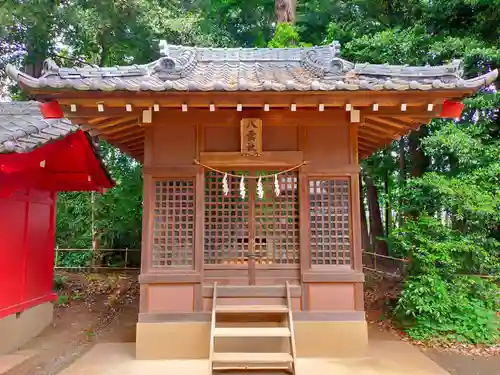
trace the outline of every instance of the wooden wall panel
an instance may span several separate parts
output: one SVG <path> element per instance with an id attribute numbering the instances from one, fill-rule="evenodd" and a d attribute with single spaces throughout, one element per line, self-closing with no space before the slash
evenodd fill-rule
<path id="1" fill-rule="evenodd" d="M 204 132 L 204 151 L 209 152 L 231 152 L 240 151 L 240 128 L 239 123 L 234 126 L 209 126 L 205 127 Z"/>
<path id="2" fill-rule="evenodd" d="M 183 165 L 193 165 L 193 161 L 196 156 L 196 127 L 193 125 L 177 125 L 161 126 L 161 124 L 157 124 L 154 128 L 154 134 L 152 139 L 153 157 L 153 164 L 158 165 L 174 166 Z"/>
<path id="3" fill-rule="evenodd" d="M 308 284 L 309 310 L 312 311 L 346 311 L 355 310 L 354 285 L 349 283 L 327 283 L 323 284 Z"/>
<path id="4" fill-rule="evenodd" d="M 149 285 L 149 312 L 177 313 L 180 312 L 193 312 L 194 285 L 178 285 L 172 284 L 174 285 Z"/>
<path id="5" fill-rule="evenodd" d="M 299 150 L 298 139 L 298 135 L 297 126 L 267 126 L 264 122 L 263 127 L 263 151 L 294 151 Z"/>
<path id="6" fill-rule="evenodd" d="M 308 166 L 309 171 L 332 169 L 344 167 L 349 165 L 351 159 L 350 154 L 351 150 L 349 144 L 350 137 L 349 132 L 349 123 L 344 125 L 332 126 L 312 126 L 306 128 L 307 135 L 305 141 L 304 158 L 310 162 Z"/>

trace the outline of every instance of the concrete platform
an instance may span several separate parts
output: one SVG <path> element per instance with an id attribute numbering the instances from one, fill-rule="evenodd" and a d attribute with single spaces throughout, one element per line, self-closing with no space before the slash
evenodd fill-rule
<path id="1" fill-rule="evenodd" d="M 21 350 L 11 354 L 7 354 L 0 356 L 0 374 L 3 374 L 10 370 L 21 363 L 28 359 L 36 353 L 35 351 L 25 350 Z"/>
<path id="2" fill-rule="evenodd" d="M 370 347 L 362 357 L 327 358 L 309 359 L 301 358 L 297 359 L 297 375 L 316 374 L 348 375 L 450 375 L 418 350 L 407 343 L 400 341 L 370 341 Z M 83 357 L 77 361 L 71 366 L 60 373 L 60 375 L 144 375 L 209 375 L 208 360 L 138 360 L 134 358 L 135 344 L 113 343 L 107 343 L 97 345 Z"/>

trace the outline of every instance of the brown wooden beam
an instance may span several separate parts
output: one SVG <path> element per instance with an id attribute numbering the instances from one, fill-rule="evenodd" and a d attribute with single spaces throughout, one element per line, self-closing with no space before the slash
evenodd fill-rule
<path id="1" fill-rule="evenodd" d="M 380 124 L 375 124 L 368 121 L 367 123 L 366 121 L 360 126 L 359 130 L 366 128 L 377 133 L 385 134 L 387 137 L 391 138 L 398 137 L 400 136 L 399 132 L 395 131 L 391 128 L 387 128 Z"/>
<path id="2" fill-rule="evenodd" d="M 128 143 L 126 143 L 127 147 L 129 147 L 129 148 L 133 146 L 139 145 L 143 145 L 144 143 L 144 137 L 141 138 L 141 139 Z"/>
<path id="3" fill-rule="evenodd" d="M 405 118 L 414 117 L 421 118 L 419 117 L 434 118 L 439 117 L 442 109 L 442 104 L 435 104 L 432 111 L 428 111 L 427 104 L 421 105 L 420 103 L 417 105 L 411 105 L 411 103 L 407 103 L 407 109 L 404 111 L 402 110 L 400 105 L 394 106 L 389 106 L 379 107 L 378 111 L 373 111 L 373 108 L 361 108 L 362 116 L 377 117 L 400 117 Z"/>
<path id="4" fill-rule="evenodd" d="M 388 137 L 385 133 L 374 130 L 373 129 L 366 126 L 363 126 L 359 128 L 358 135 L 359 137 L 363 138 L 371 137 L 376 139 L 380 141 L 380 140 L 384 140 L 388 138 L 392 138 L 393 137 Z M 367 136 L 363 137 L 363 135 Z"/>
<path id="5" fill-rule="evenodd" d="M 127 144 L 131 144 L 129 143 L 139 139 L 144 139 L 144 133 L 138 133 L 140 134 L 136 134 L 125 136 L 120 134 L 120 135 L 113 139 L 113 141 L 118 141 Z M 111 138 L 109 141 L 111 142 Z"/>
<path id="6" fill-rule="evenodd" d="M 127 116 L 125 117 L 121 117 L 111 120 L 105 121 L 107 122 L 97 124 L 92 127 L 94 127 L 99 129 L 100 130 L 113 127 L 117 125 L 118 125 L 136 120 L 137 122 L 137 117 L 135 116 Z"/>
<path id="7" fill-rule="evenodd" d="M 120 125 L 115 126 L 111 128 L 107 128 L 103 130 L 98 129 L 94 129 L 100 132 L 98 133 L 100 134 L 104 134 L 108 136 L 109 135 L 117 133 L 127 129 L 142 129 L 137 123 L 134 119 L 130 122 L 124 123 Z"/>
<path id="8" fill-rule="evenodd" d="M 373 147 L 377 147 L 380 143 L 375 140 L 362 138 L 358 138 L 358 143 L 361 144 Z"/>
<path id="9" fill-rule="evenodd" d="M 235 107 L 238 103 L 244 106 L 261 107 L 267 102 L 271 107 L 276 106 L 287 107 L 294 102 L 298 106 L 318 106 L 321 102 L 326 106 L 343 106 L 348 103 L 354 106 L 371 106 L 376 103 L 380 106 L 397 106 L 404 102 L 410 106 L 417 103 L 422 106 L 431 103 L 435 104 L 442 103 L 444 99 L 460 99 L 471 94 L 471 90 L 398 91 L 371 91 L 367 90 L 349 91 L 299 92 L 276 92 L 272 91 L 260 92 L 212 92 L 208 94 L 204 92 L 178 92 L 174 91 L 162 92 L 115 92 L 60 90 L 56 92 L 52 90 L 42 90 L 30 89 L 31 93 L 40 99 L 55 98 L 63 105 L 68 106 L 72 104 L 77 104 L 77 111 L 83 106 L 93 106 L 102 101 L 105 106 L 125 108 L 125 104 L 131 104 L 134 109 L 139 107 L 146 108 L 156 103 L 163 107 L 173 106 L 178 107 L 184 103 L 191 107 L 207 107 L 212 103 L 219 107 Z"/>
<path id="10" fill-rule="evenodd" d="M 132 129 L 125 132 L 102 133 L 102 136 L 106 137 L 106 139 L 113 140 L 119 140 L 125 138 L 125 137 L 140 134 L 144 135 L 144 129 L 136 126 L 135 125 Z"/>
<path id="11" fill-rule="evenodd" d="M 412 129 L 416 126 L 414 125 L 407 125 L 409 124 L 399 122 L 389 117 L 367 117 L 365 120 L 373 123 L 374 122 L 381 124 L 382 124 L 387 127 L 389 127 L 393 129 Z"/>
<path id="12" fill-rule="evenodd" d="M 365 119 L 365 123 L 372 126 L 372 127 L 375 126 L 379 128 L 384 128 L 395 133 L 399 135 L 404 135 L 414 129 L 408 127 L 402 126 L 394 126 L 392 122 L 388 123 L 383 121 L 380 121 L 380 119 Z"/>

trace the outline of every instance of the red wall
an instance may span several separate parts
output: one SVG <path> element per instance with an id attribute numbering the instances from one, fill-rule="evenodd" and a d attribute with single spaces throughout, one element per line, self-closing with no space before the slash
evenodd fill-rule
<path id="1" fill-rule="evenodd" d="M 9 198 L 2 198 L 0 193 L 0 318 L 15 313 L 44 302 L 53 300 L 55 296 L 52 290 L 55 222 L 55 208 L 56 192 L 28 189 L 15 191 Z"/>

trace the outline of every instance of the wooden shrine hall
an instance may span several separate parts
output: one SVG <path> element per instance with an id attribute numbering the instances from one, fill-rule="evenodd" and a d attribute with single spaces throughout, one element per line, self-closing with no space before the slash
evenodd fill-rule
<path id="1" fill-rule="evenodd" d="M 340 44 L 298 49 L 241 48 L 227 49 L 174 46 L 161 42 L 161 57 L 150 64 L 114 67 L 60 67 L 47 59 L 42 77 L 31 77 L 9 65 L 6 72 L 40 102 L 57 101 L 68 118 L 144 164 L 144 193 L 140 315 L 137 330 L 137 358 L 209 358 L 214 369 L 285 364 L 293 371 L 295 356 L 332 356 L 361 349 L 368 342 L 364 310 L 359 194 L 359 160 L 437 117 L 458 118 L 464 106 L 459 101 L 497 78 L 497 70 L 475 78 L 463 79 L 459 60 L 446 65 L 418 67 L 353 63 L 340 58 Z"/>

